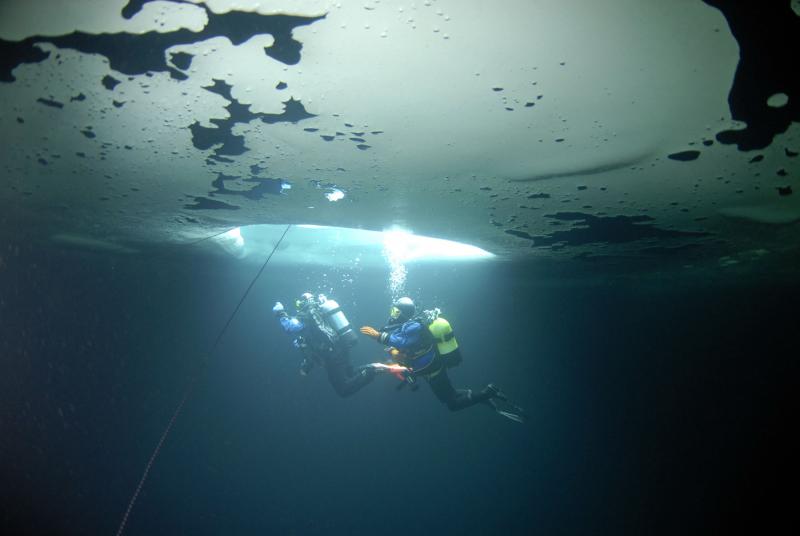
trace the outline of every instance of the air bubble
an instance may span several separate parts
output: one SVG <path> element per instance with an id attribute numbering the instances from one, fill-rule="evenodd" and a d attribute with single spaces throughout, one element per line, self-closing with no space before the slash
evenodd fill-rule
<path id="1" fill-rule="evenodd" d="M 767 105 L 772 108 L 781 108 L 787 105 L 789 101 L 789 96 L 784 93 L 777 93 L 770 96 L 767 100 Z"/>

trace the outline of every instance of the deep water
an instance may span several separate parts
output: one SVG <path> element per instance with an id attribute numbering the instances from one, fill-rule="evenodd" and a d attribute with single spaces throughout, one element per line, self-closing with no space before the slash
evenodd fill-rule
<path id="1" fill-rule="evenodd" d="M 5 534 L 114 534 L 146 462 L 195 371 L 205 371 L 162 448 L 129 519 L 125 534 L 711 534 L 734 528 L 755 533 L 791 520 L 792 497 L 780 491 L 798 477 L 793 405 L 797 373 L 797 286 L 757 278 L 725 280 L 690 274 L 663 278 L 542 276 L 535 264 L 411 265 L 406 290 L 424 306 L 440 306 L 454 327 L 466 361 L 450 375 L 456 385 L 477 388 L 492 380 L 529 412 L 529 422 L 520 426 L 481 406 L 452 414 L 423 386 L 416 392 L 394 390 L 395 380 L 383 376 L 348 400 L 337 397 L 320 369 L 305 378 L 298 374 L 299 357 L 269 311 L 275 299 L 288 303 L 305 290 L 332 292 L 354 325 L 381 324 L 389 308 L 386 268 L 348 272 L 352 282 L 335 269 L 271 264 L 259 279 L 213 355 L 207 353 L 259 266 L 181 249 L 154 254 L 112 255 L 21 244 L 4 245 L 0 267 L 0 518 Z M 363 339 L 352 353 L 355 364 L 380 358 L 381 347 Z"/>

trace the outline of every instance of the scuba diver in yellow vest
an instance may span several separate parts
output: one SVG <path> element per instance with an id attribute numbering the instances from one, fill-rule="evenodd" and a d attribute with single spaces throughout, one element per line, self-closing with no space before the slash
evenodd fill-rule
<path id="1" fill-rule="evenodd" d="M 403 297 L 394 302 L 390 312 L 390 320 L 380 331 L 370 326 L 360 328 L 361 333 L 375 339 L 380 343 L 388 347 L 392 360 L 405 367 L 404 376 L 407 381 L 412 382 L 419 376 L 427 380 L 436 397 L 452 411 L 458 411 L 480 403 L 489 405 L 500 414 L 519 423 L 524 421 L 522 409 L 510 403 L 498 387 L 490 383 L 476 394 L 471 389 L 454 389 L 446 369 L 458 365 L 462 360 L 461 352 L 449 322 L 441 316 L 439 310 L 435 309 L 416 315 L 416 306 L 411 298 Z"/>

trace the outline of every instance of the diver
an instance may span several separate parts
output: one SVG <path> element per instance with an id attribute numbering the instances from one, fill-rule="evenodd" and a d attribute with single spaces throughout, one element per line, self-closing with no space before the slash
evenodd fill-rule
<path id="1" fill-rule="evenodd" d="M 416 315 L 416 306 L 411 298 L 403 297 L 393 303 L 388 322 L 380 331 L 370 326 L 365 326 L 360 329 L 361 333 L 375 339 L 381 344 L 387 346 L 392 360 L 405 368 L 402 379 L 412 384 L 419 377 L 425 377 L 436 397 L 452 411 L 458 411 L 479 404 L 489 405 L 500 415 L 519 422 L 524 422 L 524 414 L 520 408 L 510 403 L 504 393 L 495 385 L 489 382 L 478 394 L 469 389 L 454 389 L 446 369 L 458 365 L 462 360 L 461 353 L 449 322 L 441 316 L 438 308 Z"/>
<path id="2" fill-rule="evenodd" d="M 328 298 L 321 294 L 316 297 L 310 293 L 304 293 L 295 303 L 298 313 L 293 317 L 288 314 L 281 302 L 276 302 L 272 310 L 280 322 L 285 333 L 294 336 L 293 345 L 302 352 L 303 358 L 300 368 L 300 373 L 305 376 L 317 365 L 323 366 L 326 370 L 329 382 L 340 397 L 347 397 L 353 394 L 371 382 L 379 368 L 369 365 L 354 370 L 349 357 L 350 348 L 356 344 L 357 338 L 336 301 Z"/>

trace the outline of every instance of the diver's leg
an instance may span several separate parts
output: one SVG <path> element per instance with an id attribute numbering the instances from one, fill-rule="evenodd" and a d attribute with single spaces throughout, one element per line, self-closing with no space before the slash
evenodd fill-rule
<path id="1" fill-rule="evenodd" d="M 333 354 L 325 361 L 325 366 L 329 381 L 332 386 L 338 395 L 342 397 L 347 397 L 353 394 L 371 382 L 374 378 L 374 370 L 370 368 L 362 368 L 357 371 L 354 371 L 347 354 Z"/>
<path id="2" fill-rule="evenodd" d="M 483 391 L 480 393 L 474 393 L 470 390 L 466 389 L 455 389 L 452 385 L 446 370 L 443 366 L 438 373 L 428 378 L 428 381 L 436 397 L 452 411 L 458 411 L 472 406 L 479 403 L 486 402 L 492 395 Z"/>

